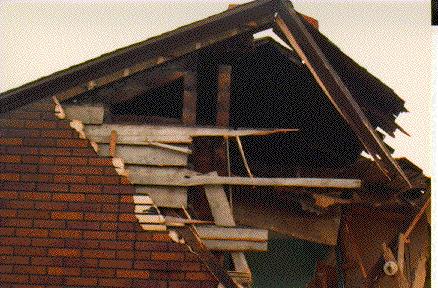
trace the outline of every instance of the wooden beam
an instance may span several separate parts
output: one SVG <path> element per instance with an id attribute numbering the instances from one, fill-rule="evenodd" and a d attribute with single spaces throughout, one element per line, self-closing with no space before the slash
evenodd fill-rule
<path id="1" fill-rule="evenodd" d="M 274 186 L 295 187 L 318 188 L 354 189 L 357 189 L 361 187 L 361 180 L 353 179 L 339 179 L 317 178 L 258 178 L 236 177 L 208 176 L 209 175 L 192 176 L 189 178 L 163 177 L 156 177 L 152 175 L 140 179 L 138 184 L 166 186 L 179 186 L 183 187 L 200 186 L 213 186 L 224 185 L 247 186 Z"/>
<path id="2" fill-rule="evenodd" d="M 216 125 L 222 127 L 228 127 L 230 119 L 230 100 L 231 78 L 231 66 L 227 65 L 220 65 L 218 71 L 218 93 L 217 110 Z"/>
<path id="3" fill-rule="evenodd" d="M 111 133 L 109 147 L 109 153 L 112 158 L 116 157 L 116 150 L 117 136 L 117 132 L 114 130 L 112 130 Z"/>
<path id="4" fill-rule="evenodd" d="M 373 158 L 385 175 L 391 179 L 398 178 L 402 178 L 404 189 L 411 188 L 412 186 L 409 180 L 395 160 L 392 157 L 385 144 L 381 139 L 349 91 L 318 46 L 315 41 L 302 22 L 301 18 L 293 8 L 290 2 L 285 0 L 278 0 L 278 15 L 275 20 L 278 27 L 309 70 L 322 90 L 339 113 L 349 125 L 367 151 Z"/>
<path id="5" fill-rule="evenodd" d="M 207 226 L 196 226 L 196 229 L 201 239 L 206 240 L 224 240 L 243 241 L 264 242 L 268 242 L 268 230 L 262 229 L 249 228 L 241 227 L 229 227 Z"/>
<path id="6" fill-rule="evenodd" d="M 205 192 L 213 217 L 215 221 L 216 225 L 223 226 L 234 226 L 236 225 L 232 215 L 232 211 L 222 186 L 218 185 L 209 185 L 205 187 Z"/>
<path id="7" fill-rule="evenodd" d="M 210 250 L 217 251 L 243 252 L 266 252 L 268 248 L 267 242 L 263 242 L 241 241 L 237 241 L 215 240 L 203 240 L 204 245 Z"/>
<path id="8" fill-rule="evenodd" d="M 184 73 L 184 82 L 183 103 L 183 107 L 182 120 L 184 124 L 192 126 L 196 125 L 196 120 L 197 86 L 197 77 L 196 72 L 192 71 L 188 71 Z"/>

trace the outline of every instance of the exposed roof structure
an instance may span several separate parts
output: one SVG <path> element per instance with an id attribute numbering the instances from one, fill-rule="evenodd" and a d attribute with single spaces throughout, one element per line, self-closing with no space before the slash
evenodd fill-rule
<path id="1" fill-rule="evenodd" d="M 257 0 L 136 44 L 115 51 L 0 94 L 0 149 L 2 199 L 0 210 L 5 219 L 6 272 L 0 271 L 0 282 L 65 285 L 69 286 L 150 287 L 215 287 L 219 283 L 226 287 L 251 286 L 252 276 L 244 252 L 268 250 L 268 231 L 337 248 L 333 255 L 317 265 L 318 276 L 311 283 L 312 287 L 342 282 L 357 285 L 395 282 L 382 274 L 381 265 L 394 261 L 391 250 L 401 252 L 409 237 L 416 239 L 409 265 L 420 267 L 427 257 L 417 252 L 428 246 L 426 211 L 430 203 L 430 180 L 407 159 L 394 159 L 378 128 L 393 136 L 397 129 L 396 116 L 406 111 L 403 101 L 392 90 L 346 55 L 319 31 L 314 19 L 298 14 L 287 0 Z M 270 38 L 254 39 L 253 34 L 270 28 L 285 41 L 287 48 Z M 375 216 L 380 225 L 354 221 L 359 213 Z M 352 268 L 343 268 L 343 278 L 336 274 L 339 252 Z M 360 225 L 379 235 L 378 240 L 372 242 Z M 68 257 L 83 257 L 88 264 L 82 266 Z M 20 245 L 41 255 L 17 252 Z M 413 282 L 401 272 L 402 282 Z M 361 157 L 361 151 L 367 152 L 373 159 Z M 387 232 L 384 225 L 393 225 Z"/>

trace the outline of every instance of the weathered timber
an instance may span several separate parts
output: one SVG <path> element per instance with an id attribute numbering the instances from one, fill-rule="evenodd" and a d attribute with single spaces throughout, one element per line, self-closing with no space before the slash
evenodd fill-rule
<path id="1" fill-rule="evenodd" d="M 289 1 L 283 0 L 278 0 L 278 15 L 275 20 L 278 27 L 287 39 L 289 43 L 296 52 L 308 68 L 319 85 L 328 98 L 339 113 L 350 126 L 367 151 L 379 166 L 384 174 L 391 179 L 400 178 L 404 180 L 402 188 L 407 189 L 412 187 L 411 183 L 395 160 L 392 157 L 386 146 L 378 135 L 345 85 L 328 61 L 302 22 L 301 18 L 293 8 Z"/>
<path id="2" fill-rule="evenodd" d="M 247 170 L 248 176 L 252 178 L 254 177 L 251 171 L 244 152 L 243 146 L 242 144 L 239 136 L 236 136 L 236 141 L 238 145 L 238 148 L 242 158 L 242 160 L 246 170 Z"/>
<path id="3" fill-rule="evenodd" d="M 218 95 L 217 106 L 216 125 L 222 127 L 228 127 L 230 118 L 230 100 L 231 78 L 231 66 L 227 65 L 220 65 L 218 71 Z"/>
<path id="4" fill-rule="evenodd" d="M 144 177 L 139 184 L 165 186 L 180 186 L 184 187 L 197 186 L 210 186 L 225 185 L 248 186 L 273 186 L 296 187 L 319 188 L 357 189 L 361 187 L 361 180 L 353 179 L 339 179 L 317 178 L 258 178 L 236 177 L 229 177 L 215 176 L 201 175 L 199 176 L 192 176 L 189 178 L 161 177 L 151 176 Z"/>
<path id="5" fill-rule="evenodd" d="M 223 226 L 234 226 L 236 225 L 232 215 L 232 211 L 222 186 L 218 185 L 212 186 L 209 185 L 205 187 L 205 191 L 206 195 L 213 217 L 215 221 L 216 225 Z"/>
<path id="6" fill-rule="evenodd" d="M 239 227 L 229 227 L 207 226 L 196 226 L 196 229 L 201 239 L 206 240 L 224 240 L 243 241 L 264 242 L 268 242 L 268 231 L 264 229 L 247 228 Z"/>
<path id="7" fill-rule="evenodd" d="M 148 147 L 137 146 L 119 145 L 117 148 L 116 157 L 122 158 L 126 164 L 148 165 L 163 166 L 187 166 L 187 155 L 174 151 L 164 150 L 160 148 Z M 100 145 L 99 155 L 104 156 L 110 156 L 109 149 L 109 145 L 105 144 Z"/>
<path id="8" fill-rule="evenodd" d="M 196 72 L 192 71 L 186 71 L 184 74 L 184 84 L 183 103 L 183 107 L 182 120 L 184 124 L 192 126 L 196 124 L 196 114 L 197 92 L 197 77 Z"/>
<path id="9" fill-rule="evenodd" d="M 117 136 L 117 132 L 114 130 L 111 131 L 109 147 L 109 152 L 110 156 L 114 158 L 117 154 L 116 152 Z"/>
<path id="10" fill-rule="evenodd" d="M 104 117 L 104 107 L 95 105 L 63 105 L 64 111 L 68 119 L 76 119 L 81 121 L 85 124 L 102 124 Z"/>
<path id="11" fill-rule="evenodd" d="M 177 208 L 183 207 L 187 207 L 187 188 L 175 187 L 169 187 L 153 186 L 155 187 L 136 185 L 136 193 L 141 194 L 148 194 L 152 198 L 154 202 L 158 207 Z"/>
<path id="12" fill-rule="evenodd" d="M 241 241 L 237 241 L 217 240 L 203 240 L 203 242 L 208 249 L 214 251 L 219 251 L 242 252 L 266 252 L 268 248 L 267 242 L 263 242 Z"/>
<path id="13" fill-rule="evenodd" d="M 266 136 L 274 134 L 295 132 L 299 129 L 237 129 L 237 130 L 222 128 L 196 127 L 169 126 L 149 125 L 131 125 L 109 124 L 102 125 L 86 125 L 85 130 L 88 137 L 95 139 L 94 141 L 99 142 L 99 137 L 108 137 L 113 129 L 115 130 L 120 138 L 127 139 L 134 142 L 151 142 L 151 137 L 163 136 L 174 137 L 191 137 L 215 137 L 258 136 Z M 163 142 L 158 140 L 153 140 L 156 142 Z M 128 136 L 131 138 L 122 138 Z"/>
<path id="14" fill-rule="evenodd" d="M 148 136 L 124 135 L 120 135 L 117 140 L 117 144 L 125 144 L 141 146 L 154 146 L 154 143 L 167 144 L 192 144 L 192 137 L 184 135 L 166 135 Z M 109 143 L 108 136 L 91 134 L 87 135 L 90 140 L 99 143 Z M 179 146 L 175 146 L 179 148 Z"/>
<path id="15" fill-rule="evenodd" d="M 150 145 L 150 146 L 161 147 L 159 148 L 167 149 L 172 151 L 179 152 L 185 154 L 192 154 L 192 150 L 188 149 L 189 148 L 180 147 L 173 145 L 166 144 L 157 142 L 150 142 L 150 141 L 146 143 Z"/>

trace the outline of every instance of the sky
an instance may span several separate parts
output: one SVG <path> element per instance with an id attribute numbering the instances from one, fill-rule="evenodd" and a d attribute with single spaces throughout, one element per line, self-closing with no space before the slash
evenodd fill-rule
<path id="1" fill-rule="evenodd" d="M 2 92 L 114 50 L 146 39 L 222 11 L 226 9 L 229 3 L 241 3 L 249 1 L 118 1 L 95 1 L 91 2 L 71 1 L 3 1 L 0 4 L 0 91 Z M 396 157 L 406 157 L 422 168 L 427 175 L 432 174 L 432 56 L 432 29 L 430 25 L 430 1 L 327 1 L 319 0 L 305 1 L 294 1 L 295 10 L 318 19 L 321 31 L 348 55 L 394 90 L 406 102 L 405 106 L 411 112 L 400 115 L 397 122 L 411 134 L 410 138 L 397 131 L 395 140 L 387 135 L 386 142 L 394 148 Z"/>

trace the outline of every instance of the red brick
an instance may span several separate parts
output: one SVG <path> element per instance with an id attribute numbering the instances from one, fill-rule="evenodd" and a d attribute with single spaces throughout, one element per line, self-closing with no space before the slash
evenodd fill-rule
<path id="1" fill-rule="evenodd" d="M 47 201 L 50 200 L 51 196 L 51 194 L 49 193 L 28 192 L 21 192 L 19 195 L 20 199 L 27 200 L 43 200 Z"/>
<path id="2" fill-rule="evenodd" d="M 115 239 L 116 234 L 111 232 L 99 231 L 84 231 L 84 238 L 91 239 L 101 239 L 108 240 Z"/>
<path id="3" fill-rule="evenodd" d="M 27 283 L 30 276 L 26 275 L 6 274 L 5 274 L 0 274 L 0 283 Z"/>
<path id="4" fill-rule="evenodd" d="M 68 257 L 79 257 L 80 255 L 80 250 L 76 249 L 58 248 L 48 249 L 48 254 L 49 256 Z"/>
<path id="5" fill-rule="evenodd" d="M 70 267 L 78 267 L 82 268 L 84 267 L 89 268 L 93 268 L 98 267 L 98 259 L 82 258 L 64 258 L 63 261 L 63 266 Z"/>
<path id="6" fill-rule="evenodd" d="M 99 286 L 106 287 L 119 287 L 123 288 L 128 287 L 132 287 L 131 283 L 132 283 L 131 279 L 127 278 L 129 279 L 99 279 Z"/>
<path id="7" fill-rule="evenodd" d="M 85 148 L 76 148 L 72 150 L 72 156 L 89 157 L 95 157 L 98 155 L 91 146 L 89 146 Z"/>
<path id="8" fill-rule="evenodd" d="M 101 167 L 91 166 L 93 167 L 78 166 L 74 166 L 71 168 L 71 172 L 72 174 L 89 175 L 99 175 L 103 174 L 103 170 Z"/>
<path id="9" fill-rule="evenodd" d="M 21 138 L 0 138 L 0 145 L 22 145 L 23 142 Z"/>
<path id="10" fill-rule="evenodd" d="M 81 238 L 82 234 L 82 231 L 78 230 L 51 230 L 49 233 L 50 237 L 61 238 L 69 238 L 76 239 Z"/>
<path id="11" fill-rule="evenodd" d="M 87 176 L 87 182 L 91 184 L 117 184 L 120 182 L 119 177 L 105 176 Z M 104 191 L 105 193 L 105 189 L 104 187 Z"/>
<path id="12" fill-rule="evenodd" d="M 54 194 L 52 200 L 55 201 L 76 202 L 80 202 L 85 200 L 85 195 L 81 194 L 65 193 L 56 193 L 58 194 Z"/>
<path id="13" fill-rule="evenodd" d="M 171 261 L 175 260 L 176 261 L 180 261 L 184 259 L 184 255 L 183 253 L 171 252 L 152 252 L 151 257 L 152 260 L 156 260 Z"/>
<path id="14" fill-rule="evenodd" d="M 47 256 L 47 251 L 45 248 L 27 247 L 20 247 L 20 249 L 16 249 L 14 254 L 16 255 L 29 256 Z"/>
<path id="15" fill-rule="evenodd" d="M 132 251 L 117 251 L 116 254 L 116 258 L 119 259 L 134 259 L 135 257 L 135 253 Z"/>
<path id="16" fill-rule="evenodd" d="M 67 203 L 59 202 L 35 202 L 35 209 L 40 210 L 64 210 L 66 209 L 68 205 Z"/>
<path id="17" fill-rule="evenodd" d="M 136 251 L 135 254 L 135 258 L 139 260 L 149 260 L 151 258 L 151 254 L 150 252 L 142 251 Z"/>
<path id="18" fill-rule="evenodd" d="M 44 229 L 35 229 L 21 228 L 17 228 L 16 234 L 17 236 L 30 237 L 47 237 L 48 235 L 48 230 Z"/>
<path id="19" fill-rule="evenodd" d="M 52 212 L 51 217 L 52 219 L 56 219 L 73 220 L 79 220 L 83 219 L 83 214 L 79 212 Z"/>
<path id="20" fill-rule="evenodd" d="M 0 263 L 5 264 L 17 264 L 24 265 L 29 264 L 29 257 L 25 256 L 15 256 L 1 255 L 0 258 Z"/>
<path id="21" fill-rule="evenodd" d="M 68 130 L 62 130 L 58 129 L 56 130 L 42 130 L 41 133 L 41 137 L 54 138 L 69 138 L 73 137 L 73 135 L 72 131 Z"/>
<path id="22" fill-rule="evenodd" d="M 50 265 L 55 266 L 59 265 L 59 266 L 63 265 L 63 260 L 67 260 L 67 259 L 52 257 L 32 257 L 31 260 L 31 264 L 34 265 L 41 265 L 45 266 Z"/>
<path id="23" fill-rule="evenodd" d="M 124 250 L 131 250 L 135 247 L 134 246 L 133 242 L 129 241 L 99 241 L 99 248 L 101 249 L 105 249 Z"/>
<path id="24" fill-rule="evenodd" d="M 4 220 L 3 222 L 4 226 L 21 227 L 31 227 L 32 225 L 32 219 L 17 219 L 14 218 L 10 219 L 2 219 Z"/>
<path id="25" fill-rule="evenodd" d="M 60 165 L 86 165 L 87 163 L 87 158 L 75 157 L 56 157 L 55 160 L 55 164 Z"/>
<path id="26" fill-rule="evenodd" d="M 74 202 L 69 202 L 68 204 L 68 208 L 69 210 L 80 211 L 85 211 L 87 212 L 92 211 L 96 211 L 96 212 L 100 211 L 101 205 L 101 204 L 96 203 L 92 203 Z"/>
<path id="27" fill-rule="evenodd" d="M 17 217 L 19 218 L 23 218 L 30 219 L 28 218 L 39 219 L 49 219 L 50 217 L 50 212 L 46 211 L 39 210 L 21 210 L 17 212 Z"/>
<path id="28" fill-rule="evenodd" d="M 44 219 L 46 220 L 41 220 L 35 219 L 33 224 L 35 228 L 43 228 L 56 229 L 56 228 L 60 229 L 65 228 L 65 221 L 61 220 L 50 220 Z"/>
<path id="29" fill-rule="evenodd" d="M 103 259 L 99 260 L 99 267 L 107 268 L 111 268 L 130 269 L 132 266 L 132 262 L 127 260 L 114 260 Z"/>
<path id="30" fill-rule="evenodd" d="M 110 231 L 116 231 L 118 228 L 117 222 L 102 222 L 101 225 L 101 230 Z"/>
<path id="31" fill-rule="evenodd" d="M 22 141 L 24 146 L 30 146 L 47 147 L 51 147 L 56 146 L 56 141 L 52 139 L 46 138 L 26 138 Z"/>
<path id="32" fill-rule="evenodd" d="M 1 237 L 0 240 L 0 248 L 2 245 L 7 246 L 9 245 L 14 246 L 28 246 L 32 243 L 31 242 L 30 238 L 25 238 L 7 237 Z"/>
<path id="33" fill-rule="evenodd" d="M 116 254 L 115 251 L 109 250 L 92 250 L 84 249 L 82 252 L 82 256 L 86 258 L 90 258 L 109 259 L 114 259 Z"/>
<path id="34" fill-rule="evenodd" d="M 152 239 L 155 241 L 168 242 L 172 242 L 172 241 L 168 234 L 166 233 L 155 233 L 154 235 L 153 233 Z"/>
<path id="35" fill-rule="evenodd" d="M 98 222 L 94 222 L 76 221 L 68 221 L 67 224 L 67 228 L 72 229 L 92 230 L 100 230 L 100 223 Z"/>
<path id="36" fill-rule="evenodd" d="M 198 283 L 191 281 L 172 281 L 167 284 L 169 284 L 168 288 L 200 288 Z M 217 284 L 213 285 L 211 285 L 212 288 L 215 287 L 217 287 Z"/>
<path id="37" fill-rule="evenodd" d="M 83 268 L 82 271 L 82 275 L 86 277 L 114 277 L 115 275 L 115 270 L 113 269 L 101 269 L 87 268 Z"/>
<path id="38" fill-rule="evenodd" d="M 103 204 L 102 207 L 101 211 L 104 212 L 117 213 L 118 211 L 118 207 L 119 209 L 118 205 L 112 204 Z"/>
<path id="39" fill-rule="evenodd" d="M 37 247 L 64 247 L 64 240 L 60 239 L 56 239 L 40 238 L 36 238 L 31 240 L 32 246 Z"/>
<path id="40" fill-rule="evenodd" d="M 0 227 L 0 236 L 10 236 L 14 235 L 15 229 L 16 228 L 8 227 Z"/>
<path id="41" fill-rule="evenodd" d="M 65 284 L 68 285 L 97 285 L 98 282 L 96 278 L 77 277 L 67 277 L 66 280 Z"/>
<path id="42" fill-rule="evenodd" d="M 15 273 L 26 274 L 40 274 L 38 275 L 46 274 L 46 267 L 42 266 L 31 266 L 17 265 L 16 267 L 15 265 L 14 271 Z"/>
<path id="43" fill-rule="evenodd" d="M 13 265 L 1 265 L 0 263 L 0 271 L 3 273 L 12 273 L 13 269 Z"/>
<path id="44" fill-rule="evenodd" d="M 124 222 L 136 222 L 138 221 L 134 214 L 133 213 L 131 214 L 119 214 L 119 221 Z"/>
<path id="45" fill-rule="evenodd" d="M 0 199 L 16 199 L 18 197 L 18 193 L 15 191 L 2 191 L 0 194 Z"/>
<path id="46" fill-rule="evenodd" d="M 17 155 L 0 155 L 0 162 L 9 163 L 19 163 L 21 160 L 21 156 Z"/>
<path id="47" fill-rule="evenodd" d="M 167 250 L 168 248 L 169 247 L 167 243 L 159 242 L 145 242 L 141 241 L 143 242 L 136 242 L 135 247 L 136 250 L 145 250 L 149 251 L 154 250 Z"/>
<path id="48" fill-rule="evenodd" d="M 136 236 L 135 238 L 136 234 L 135 233 L 127 232 L 118 232 L 117 235 L 117 239 L 122 240 L 135 240 Z"/>
<path id="49" fill-rule="evenodd" d="M 5 203 L 4 204 L 4 208 L 15 209 L 32 209 L 34 206 L 34 202 L 32 201 L 24 201 L 16 200 L 12 200 Z"/>
<path id="50" fill-rule="evenodd" d="M 40 135 L 40 130 L 36 129 L 33 130 L 29 129 L 0 129 L 0 137 L 24 137 L 22 138 L 29 137 L 39 137 Z"/>
<path id="51" fill-rule="evenodd" d="M 152 271 L 151 274 L 151 278 L 154 279 L 176 280 L 183 280 L 185 279 L 185 275 L 184 272 L 169 271 L 163 272 L 165 271 Z"/>
<path id="52" fill-rule="evenodd" d="M 98 240 L 82 239 L 65 239 L 66 248 L 67 247 L 83 248 L 90 249 L 97 249 L 98 247 L 99 242 Z"/>
<path id="53" fill-rule="evenodd" d="M 49 166 L 45 165 L 43 166 L 39 166 L 39 171 L 40 173 L 57 174 L 66 174 L 70 173 L 70 166 L 63 166 L 59 165 Z"/>
<path id="54" fill-rule="evenodd" d="M 84 176 L 76 175 L 55 175 L 54 178 L 54 182 L 57 183 L 85 183 L 86 178 Z"/>
<path id="55" fill-rule="evenodd" d="M 20 176 L 19 174 L 11 173 L 0 173 L 0 181 L 19 181 Z"/>
<path id="56" fill-rule="evenodd" d="M 52 182 L 53 176 L 49 174 L 22 174 L 20 180 L 26 182 Z"/>
<path id="57" fill-rule="evenodd" d="M 71 147 L 75 148 L 86 147 L 88 146 L 88 140 L 80 139 L 60 139 L 56 141 L 57 146 L 64 147 Z"/>
<path id="58" fill-rule="evenodd" d="M 102 191 L 102 187 L 98 185 L 78 185 L 74 184 L 70 186 L 70 191 L 73 192 L 92 193 L 99 193 Z"/>
<path id="59" fill-rule="evenodd" d="M 84 213 L 84 220 L 91 221 L 115 221 L 117 220 L 117 216 L 116 214 L 108 213 Z"/>
<path id="60" fill-rule="evenodd" d="M 0 217 L 7 218 L 12 218 L 17 216 L 17 211 L 15 210 L 0 210 Z"/>
<path id="61" fill-rule="evenodd" d="M 141 270 L 117 270 L 116 272 L 116 276 L 122 278 L 135 278 L 148 279 L 150 275 L 149 272 Z"/>
<path id="62" fill-rule="evenodd" d="M 69 267 L 71 268 L 63 267 L 48 267 L 47 269 L 47 273 L 48 275 L 67 276 L 79 276 L 81 271 L 80 272 L 80 268 L 75 268 Z"/>
<path id="63" fill-rule="evenodd" d="M 112 166 L 112 160 L 109 158 L 105 158 L 101 157 L 91 158 L 92 157 L 88 158 L 88 164 L 94 166 Z"/>
<path id="64" fill-rule="evenodd" d="M 37 275 L 39 276 L 30 276 L 30 278 L 29 283 L 34 284 L 41 284 L 46 285 L 48 284 L 53 285 L 61 285 L 64 283 L 64 279 L 63 277 L 53 276 Z"/>
<path id="65" fill-rule="evenodd" d="M 38 183 L 37 188 L 38 191 L 49 192 L 68 192 L 69 188 L 69 186 L 65 184 L 58 184 L 42 183 Z"/>
<path id="66" fill-rule="evenodd" d="M 54 163 L 54 159 L 53 157 L 45 156 L 28 156 L 24 155 L 22 159 L 23 164 L 24 163 L 41 164 L 52 164 Z"/>
<path id="67" fill-rule="evenodd" d="M 6 172 L 17 172 L 32 173 L 36 172 L 38 167 L 37 165 L 23 164 L 11 164 L 7 163 L 9 164 L 3 164 L 3 171 Z"/>
<path id="68" fill-rule="evenodd" d="M 154 280 L 148 279 L 150 280 L 138 279 L 132 279 L 132 287 L 141 288 L 167 288 L 167 281 L 160 281 Z M 216 288 L 216 286 L 211 286 L 211 288 L 214 287 Z"/>
<path id="69" fill-rule="evenodd" d="M 36 128 L 41 128 L 48 129 L 55 128 L 57 127 L 57 123 L 55 121 L 39 120 L 28 120 L 26 123 L 26 128 L 31 128 L 29 129 Z"/>
<path id="70" fill-rule="evenodd" d="M 8 154 L 12 154 L 29 155 L 35 155 L 39 154 L 39 149 L 35 147 L 14 146 L 6 146 L 6 151 Z"/>
<path id="71" fill-rule="evenodd" d="M 119 201 L 119 197 L 114 195 L 109 195 L 95 194 L 91 194 L 89 195 L 85 195 L 86 199 L 87 202 L 100 203 L 115 203 Z"/>
<path id="72" fill-rule="evenodd" d="M 0 127 L 5 128 L 26 128 L 26 121 L 21 119 L 0 119 Z"/>
<path id="73" fill-rule="evenodd" d="M 134 265 L 134 269 L 147 270 L 168 270 L 167 268 L 167 264 L 169 263 L 173 263 L 173 262 L 159 261 L 153 261 L 149 260 L 147 261 L 135 261 Z M 175 262 L 174 263 L 178 264 L 182 264 L 184 262 Z"/>
<path id="74" fill-rule="evenodd" d="M 0 246 L 0 255 L 12 255 L 14 250 L 14 247 L 10 246 Z"/>

